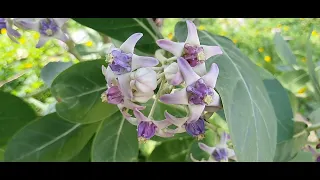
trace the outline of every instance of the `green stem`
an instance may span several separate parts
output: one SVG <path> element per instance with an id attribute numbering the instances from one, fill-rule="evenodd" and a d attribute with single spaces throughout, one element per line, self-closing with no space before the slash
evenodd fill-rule
<path id="1" fill-rule="evenodd" d="M 316 124 L 309 126 L 306 130 L 310 132 L 310 131 L 314 131 L 320 129 L 320 123 L 319 123 L 317 124 Z"/>
<path id="2" fill-rule="evenodd" d="M 165 84 L 163 79 L 163 77 L 158 91 L 155 98 L 149 114 L 148 117 L 149 119 L 153 116 L 156 106 L 158 100 L 160 95 L 161 95 L 162 89 L 163 89 L 163 85 Z"/>

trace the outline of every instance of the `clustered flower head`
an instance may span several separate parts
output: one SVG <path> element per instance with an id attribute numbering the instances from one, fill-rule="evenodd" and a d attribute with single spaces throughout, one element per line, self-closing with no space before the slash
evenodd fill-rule
<path id="1" fill-rule="evenodd" d="M 19 43 L 16 39 L 21 37 L 21 35 L 18 31 L 13 28 L 13 26 L 15 26 L 20 29 L 25 30 L 31 30 L 39 32 L 40 36 L 39 40 L 36 46 L 38 48 L 42 47 L 48 40 L 53 39 L 57 39 L 62 41 L 63 42 L 67 42 L 68 38 L 66 34 L 63 30 L 62 28 L 64 25 L 69 19 L 70 18 L 0 18 L 0 29 L 5 28 L 7 31 L 8 36 L 14 41 L 14 42 Z"/>
<path id="2" fill-rule="evenodd" d="M 206 69 L 206 60 L 213 56 L 222 54 L 221 48 L 217 46 L 211 46 L 201 45 L 199 39 L 196 27 L 191 21 L 187 21 L 188 32 L 188 36 L 185 42 L 175 42 L 163 39 L 156 41 L 161 49 L 155 52 L 155 57 L 147 56 L 139 56 L 135 54 L 135 47 L 139 40 L 143 37 L 143 33 L 136 33 L 132 35 L 119 47 L 112 46 L 107 53 L 107 66 L 102 66 L 102 72 L 105 77 L 107 86 L 106 91 L 102 93 L 101 98 L 103 102 L 117 105 L 123 116 L 132 124 L 137 126 L 137 134 L 139 142 L 145 142 L 155 136 L 169 138 L 178 133 L 186 133 L 199 140 L 205 137 L 206 126 L 205 111 L 214 112 L 221 107 L 220 97 L 215 88 L 219 72 L 218 64 L 213 63 L 208 71 Z M 143 103 L 149 102 L 152 98 L 155 102 L 160 101 L 165 104 L 180 105 L 187 107 L 188 112 L 186 117 L 176 117 L 165 110 L 164 119 L 154 119 L 153 116 L 157 103 L 151 103 L 153 104 L 148 115 L 143 112 L 146 107 Z M 227 157 L 235 155 L 224 145 L 218 145 L 213 153 L 220 162 L 218 155 L 225 161 Z M 164 55 L 164 50 L 172 53 L 173 57 L 167 59 Z"/>

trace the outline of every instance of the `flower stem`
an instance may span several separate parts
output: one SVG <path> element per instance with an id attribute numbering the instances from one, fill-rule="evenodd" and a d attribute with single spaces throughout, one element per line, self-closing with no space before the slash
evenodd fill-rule
<path id="1" fill-rule="evenodd" d="M 311 131 L 312 131 L 320 129 L 320 123 L 319 123 L 317 124 L 316 124 L 309 126 L 306 130 L 310 132 Z"/>
<path id="2" fill-rule="evenodd" d="M 149 114 L 148 117 L 149 119 L 153 116 L 156 106 L 158 100 L 162 92 L 163 86 L 165 84 L 164 82 L 164 78 L 161 78 L 161 83 L 158 91 L 155 98 Z"/>

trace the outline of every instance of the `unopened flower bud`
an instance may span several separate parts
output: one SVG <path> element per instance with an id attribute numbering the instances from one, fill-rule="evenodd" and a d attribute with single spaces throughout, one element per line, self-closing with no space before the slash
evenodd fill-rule
<path id="1" fill-rule="evenodd" d="M 193 122 L 187 123 L 185 125 L 186 132 L 194 137 L 197 137 L 198 140 L 200 140 L 204 138 L 205 129 L 205 125 L 204 120 L 201 116 L 197 121 Z"/>
<path id="2" fill-rule="evenodd" d="M 136 71 L 131 73 L 130 76 L 132 80 L 130 82 L 130 86 L 135 90 L 143 92 L 149 92 L 155 90 L 157 86 L 157 75 L 155 71 L 150 68 L 140 68 Z"/>
<path id="3" fill-rule="evenodd" d="M 173 78 L 174 78 L 178 71 L 179 70 L 178 66 L 179 65 L 175 62 L 171 64 L 164 69 L 165 78 L 166 78 L 168 82 L 171 82 Z"/>
<path id="4" fill-rule="evenodd" d="M 141 103 L 145 103 L 150 99 L 151 99 L 154 94 L 154 92 L 153 91 L 145 92 L 138 91 L 134 91 L 133 94 L 132 102 L 133 101 L 139 102 Z"/>

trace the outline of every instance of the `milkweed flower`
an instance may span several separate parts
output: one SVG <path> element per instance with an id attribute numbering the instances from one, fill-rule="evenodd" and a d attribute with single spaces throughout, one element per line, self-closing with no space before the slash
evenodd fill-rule
<path id="1" fill-rule="evenodd" d="M 40 33 L 40 37 L 38 42 L 36 46 L 38 48 L 42 47 L 48 40 L 52 39 L 52 38 L 61 40 L 61 41 L 65 42 L 69 39 L 68 38 L 65 33 L 61 29 L 65 23 L 70 19 L 68 18 L 34 18 L 36 19 L 28 18 L 18 18 L 14 20 L 16 22 L 14 22 L 16 26 L 26 30 L 34 30 Z"/>
<path id="2" fill-rule="evenodd" d="M 187 61 L 197 74 L 201 76 L 205 74 L 206 72 L 205 61 L 211 57 L 223 53 L 220 47 L 218 46 L 213 46 L 201 45 L 199 39 L 196 26 L 195 25 L 192 21 L 187 20 L 188 35 L 186 41 L 184 42 L 174 42 L 170 40 L 162 39 L 157 41 L 158 46 L 167 51 L 168 51 L 177 57 L 183 57 L 185 61 Z M 172 81 L 173 85 L 177 85 L 183 82 L 181 73 L 178 71 L 176 75 L 181 77 L 175 77 L 176 81 Z"/>
<path id="3" fill-rule="evenodd" d="M 9 18 L 0 18 L 0 30 L 5 29 L 9 38 L 16 43 L 18 43 L 18 40 L 17 42 L 16 38 L 20 38 L 21 36 L 21 34 L 16 30 L 15 30 L 12 28 L 13 24 L 12 20 Z"/>
<path id="4" fill-rule="evenodd" d="M 220 106 L 220 97 L 218 93 L 214 89 L 218 77 L 219 71 L 217 64 L 213 63 L 208 73 L 201 77 L 197 74 L 196 74 L 192 68 L 184 59 L 180 57 L 177 60 L 180 71 L 186 83 L 186 87 L 171 94 L 166 94 L 160 97 L 160 101 L 165 102 L 163 103 L 171 104 L 188 105 L 189 110 L 190 114 L 188 117 L 177 119 L 173 121 L 175 122 L 179 121 L 181 123 L 176 123 L 179 127 L 183 124 L 188 121 L 188 123 L 192 123 L 198 120 L 203 112 L 206 106 L 210 107 L 215 107 Z M 175 119 L 173 116 L 171 119 Z"/>
<path id="5" fill-rule="evenodd" d="M 209 162 L 228 162 L 230 158 L 231 159 L 235 159 L 235 153 L 233 149 L 228 148 L 227 142 L 229 138 L 228 134 L 224 132 L 223 132 L 221 136 L 219 144 L 218 144 L 214 147 L 207 146 L 206 144 L 199 142 L 198 144 L 200 148 L 201 149 L 209 154 L 210 154 Z M 198 160 L 194 159 L 191 153 L 191 159 L 196 162 L 198 162 Z"/>
<path id="6" fill-rule="evenodd" d="M 150 139 L 151 138 L 155 135 L 162 137 L 171 137 L 175 134 L 174 133 L 170 133 L 163 130 L 165 128 L 172 124 L 167 119 L 163 120 L 152 120 L 148 118 L 142 113 L 139 110 L 135 109 L 134 112 L 134 114 L 136 118 L 138 126 L 137 128 L 138 134 L 138 138 L 139 142 L 145 142 L 145 141 Z"/>

